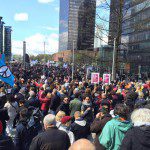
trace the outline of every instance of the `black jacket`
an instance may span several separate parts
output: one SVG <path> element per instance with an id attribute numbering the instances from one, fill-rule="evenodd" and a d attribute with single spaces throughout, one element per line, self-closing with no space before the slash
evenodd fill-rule
<path id="1" fill-rule="evenodd" d="M 71 125 L 71 130 L 74 134 L 75 138 L 75 140 L 78 140 L 82 138 L 87 138 L 90 134 L 90 126 L 85 120 L 79 119 L 78 120 L 74 120 L 76 121 L 72 124 Z"/>
<path id="2" fill-rule="evenodd" d="M 0 150 L 14 150 L 14 146 L 13 142 L 11 138 L 7 136 L 0 136 Z"/>
<path id="3" fill-rule="evenodd" d="M 96 150 L 102 150 L 103 148 L 101 144 L 100 146 L 99 140 L 100 139 L 98 139 L 106 123 L 112 119 L 111 115 L 107 114 L 105 115 L 104 115 L 102 119 L 99 119 L 95 118 L 95 119 L 91 125 L 90 128 L 92 133 L 96 133 L 96 137 L 94 143 L 96 147 Z"/>
<path id="4" fill-rule="evenodd" d="M 2 108 L 1 110 L 0 108 L 0 121 L 2 122 L 3 128 L 3 135 L 5 133 L 6 127 L 6 121 L 10 120 L 9 119 L 8 112 L 6 108 Z"/>
<path id="5" fill-rule="evenodd" d="M 34 136 L 36 136 L 34 131 L 31 131 L 29 127 L 28 128 L 28 123 L 27 119 L 21 119 L 19 122 L 19 123 L 16 128 L 16 133 L 14 141 L 15 145 L 15 150 L 28 150 L 32 140 Z"/>
<path id="6" fill-rule="evenodd" d="M 32 141 L 30 148 L 30 150 L 68 150 L 68 149 L 70 146 L 70 141 L 67 133 L 63 131 L 58 130 L 55 126 L 54 128 L 50 128 L 36 136 Z"/>
<path id="7" fill-rule="evenodd" d="M 149 150 L 150 148 L 150 127 L 146 127 L 142 126 L 144 127 L 134 127 L 127 132 L 123 141 L 122 140 L 121 150 Z"/>
<path id="8" fill-rule="evenodd" d="M 67 103 L 62 102 L 60 106 L 58 107 L 57 112 L 60 111 L 64 111 L 66 114 L 67 117 L 68 115 L 69 117 L 70 113 L 69 103 L 65 104 Z"/>
<path id="9" fill-rule="evenodd" d="M 59 106 L 61 102 L 61 101 L 60 97 L 56 94 L 51 100 L 50 108 L 51 110 L 56 111 Z"/>

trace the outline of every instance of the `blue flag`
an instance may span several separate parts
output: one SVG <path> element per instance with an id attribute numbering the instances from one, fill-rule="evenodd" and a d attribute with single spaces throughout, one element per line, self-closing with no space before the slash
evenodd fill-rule
<path id="1" fill-rule="evenodd" d="M 15 85 L 14 84 L 14 77 L 12 73 L 11 74 L 10 69 L 6 66 L 5 61 L 5 55 L 4 54 L 0 54 L 0 79 L 4 82 L 10 85 L 11 86 Z"/>

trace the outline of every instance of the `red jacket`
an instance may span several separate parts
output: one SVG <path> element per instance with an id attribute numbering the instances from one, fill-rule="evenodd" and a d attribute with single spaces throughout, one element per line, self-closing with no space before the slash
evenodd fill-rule
<path id="1" fill-rule="evenodd" d="M 39 94 L 39 99 L 41 103 L 41 110 L 48 111 L 50 103 L 50 99 L 47 98 L 43 93 L 44 92 L 40 93 Z"/>

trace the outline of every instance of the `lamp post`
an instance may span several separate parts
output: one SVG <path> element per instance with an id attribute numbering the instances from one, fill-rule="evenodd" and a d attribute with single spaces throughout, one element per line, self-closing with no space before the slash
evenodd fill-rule
<path id="1" fill-rule="evenodd" d="M 114 44 L 113 57 L 112 70 L 112 80 L 113 82 L 116 78 L 116 51 L 117 53 L 116 48 L 116 38 L 114 38 Z"/>
<path id="2" fill-rule="evenodd" d="M 26 63 L 25 59 L 26 51 L 26 43 L 27 42 L 23 41 L 23 66 L 25 70 L 26 68 Z"/>
<path id="3" fill-rule="evenodd" d="M 45 48 L 46 42 L 44 40 L 44 63 L 46 63 L 45 52 Z"/>
<path id="4" fill-rule="evenodd" d="M 74 44 L 74 39 L 73 42 L 73 49 L 72 62 L 72 81 L 74 78 L 74 61 L 75 57 Z"/>

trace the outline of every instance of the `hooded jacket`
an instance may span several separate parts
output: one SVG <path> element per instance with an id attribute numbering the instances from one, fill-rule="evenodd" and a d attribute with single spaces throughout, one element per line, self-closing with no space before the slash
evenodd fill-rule
<path id="1" fill-rule="evenodd" d="M 90 127 L 90 129 L 92 133 L 96 133 L 96 139 L 95 137 L 94 143 L 96 147 L 97 150 L 100 150 L 104 148 L 100 145 L 99 140 L 100 139 L 98 139 L 106 123 L 112 119 L 111 115 L 107 114 L 105 114 L 101 119 L 95 118 L 93 122 Z"/>
<path id="2" fill-rule="evenodd" d="M 11 138 L 7 136 L 2 136 L 1 134 L 0 139 L 0 150 L 15 150 L 13 142 Z"/>
<path id="3" fill-rule="evenodd" d="M 92 107 L 92 103 L 83 102 L 81 108 L 82 114 L 83 112 L 82 118 L 85 118 L 83 119 L 89 123 L 91 123 L 93 120 L 93 116 Z M 87 108 L 92 108 L 89 110 L 87 110 Z"/>
<path id="4" fill-rule="evenodd" d="M 144 126 L 140 127 L 134 127 L 128 131 L 126 135 L 125 136 L 125 137 L 122 142 L 121 149 L 122 150 L 149 150 L 150 148 L 150 126 Z"/>
<path id="5" fill-rule="evenodd" d="M 36 135 L 37 134 L 36 132 L 31 130 L 28 125 L 28 119 L 26 118 L 22 118 L 24 119 L 20 119 L 19 123 L 16 128 L 16 133 L 14 141 L 15 145 L 15 150 L 28 150 L 32 140 Z"/>
<path id="6" fill-rule="evenodd" d="M 59 130 L 61 130 L 67 133 L 69 137 L 71 145 L 72 144 L 76 141 L 75 140 L 74 135 L 72 131 L 68 130 L 68 127 L 64 125 L 60 125 Z"/>
<path id="7" fill-rule="evenodd" d="M 120 121 L 118 116 L 114 118 L 108 122 L 107 123 L 103 129 L 101 134 L 99 138 L 99 140 L 100 144 L 104 146 L 107 150 L 119 150 L 123 139 L 124 139 L 125 134 L 132 126 L 130 122 L 126 121 Z"/>
<path id="8" fill-rule="evenodd" d="M 71 130 L 74 134 L 75 138 L 75 140 L 78 140 L 82 138 L 87 138 L 90 134 L 90 126 L 85 120 L 81 119 L 79 119 L 75 120 L 76 121 L 72 124 L 71 125 Z"/>

